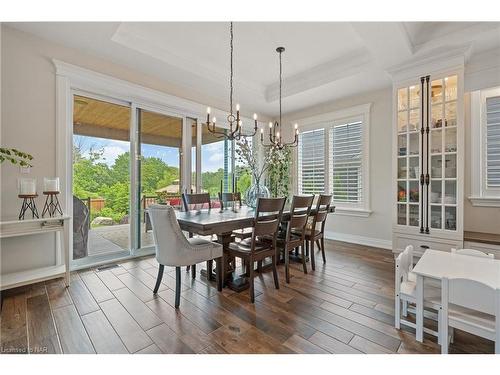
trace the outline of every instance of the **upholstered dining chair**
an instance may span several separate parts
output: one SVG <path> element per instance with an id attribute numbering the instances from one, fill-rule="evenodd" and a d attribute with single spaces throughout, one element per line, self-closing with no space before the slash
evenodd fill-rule
<path id="1" fill-rule="evenodd" d="M 180 303 L 181 271 L 181 267 L 191 265 L 210 260 L 211 261 L 216 260 L 216 267 L 217 287 L 220 292 L 222 289 L 222 258 L 223 254 L 222 245 L 198 237 L 186 238 L 183 233 L 177 221 L 174 208 L 168 205 L 151 205 L 148 210 L 151 219 L 156 250 L 156 258 L 159 264 L 159 269 L 154 292 L 156 294 L 161 283 L 165 266 L 173 266 L 176 270 L 176 278 L 175 307 L 178 308 Z"/>
<path id="2" fill-rule="evenodd" d="M 279 290 L 279 283 L 276 265 L 277 261 L 276 241 L 280 223 L 286 198 L 259 198 L 257 204 L 254 221 L 252 236 L 239 242 L 233 242 L 229 244 L 228 252 L 223 255 L 231 258 L 238 257 L 242 259 L 247 265 L 250 287 L 250 295 L 251 303 L 254 303 L 254 262 L 259 262 L 266 258 L 272 258 L 272 266 L 275 288 Z M 224 260 L 223 265 L 227 263 Z"/>
<path id="3" fill-rule="evenodd" d="M 184 211 L 188 211 L 206 208 L 210 209 L 212 208 L 211 204 L 210 193 L 182 193 L 182 199 Z M 196 264 L 186 266 L 186 271 L 189 272 L 191 268 L 192 279 L 195 279 L 196 275 Z M 207 261 L 207 277 L 210 281 L 212 274 L 212 268 L 213 266 L 212 261 Z M 189 232 L 189 238 L 193 237 L 193 233 Z"/>

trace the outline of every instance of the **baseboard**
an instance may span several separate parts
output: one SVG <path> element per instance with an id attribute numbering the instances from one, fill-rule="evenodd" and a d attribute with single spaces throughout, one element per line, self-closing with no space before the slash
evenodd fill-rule
<path id="1" fill-rule="evenodd" d="M 340 233 L 329 231 L 325 231 L 325 238 L 328 239 L 358 244 L 368 246 L 386 249 L 392 251 L 392 240 L 385 240 L 377 238 L 361 236 L 357 235 L 350 234 Z"/>

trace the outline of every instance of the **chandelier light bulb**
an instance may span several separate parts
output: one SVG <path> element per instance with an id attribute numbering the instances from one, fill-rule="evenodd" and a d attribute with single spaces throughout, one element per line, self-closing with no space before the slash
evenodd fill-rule
<path id="1" fill-rule="evenodd" d="M 258 114 L 254 113 L 253 118 L 255 120 L 257 120 L 257 115 Z"/>
<path id="2" fill-rule="evenodd" d="M 217 122 L 216 121 L 216 117 L 213 118 L 213 123 Z"/>
<path id="3" fill-rule="evenodd" d="M 211 112 L 211 108 L 209 107 L 207 107 L 207 114 L 210 114 Z"/>
<path id="4" fill-rule="evenodd" d="M 262 131 L 260 131 L 262 135 L 264 133 L 264 129 L 262 128 L 260 130 Z"/>
<path id="5" fill-rule="evenodd" d="M 236 104 L 236 111 L 239 111 L 240 109 L 240 105 L 238 104 Z"/>
<path id="6" fill-rule="evenodd" d="M 297 131 L 298 127 L 298 125 L 299 124 L 295 123 L 294 127 Z"/>
<path id="7" fill-rule="evenodd" d="M 269 122 L 269 128 L 272 128 L 273 125 L 272 122 Z"/>

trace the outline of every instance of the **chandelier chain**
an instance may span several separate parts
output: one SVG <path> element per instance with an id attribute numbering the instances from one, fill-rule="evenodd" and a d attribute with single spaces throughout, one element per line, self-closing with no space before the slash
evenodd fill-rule
<path id="1" fill-rule="evenodd" d="M 231 22 L 230 25 L 230 111 L 231 117 L 233 114 L 233 22 Z"/>

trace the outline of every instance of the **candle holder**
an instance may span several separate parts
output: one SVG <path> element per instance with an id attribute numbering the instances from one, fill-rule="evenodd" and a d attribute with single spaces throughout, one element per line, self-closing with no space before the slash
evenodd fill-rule
<path id="1" fill-rule="evenodd" d="M 57 196 L 60 192 L 59 181 L 59 177 L 44 177 L 44 189 L 43 194 L 46 195 L 46 199 L 42 213 L 43 218 L 47 212 L 50 217 L 56 216 L 58 212 L 61 216 L 63 213 Z"/>
<path id="2" fill-rule="evenodd" d="M 23 201 L 21 209 L 19 216 L 19 220 L 24 220 L 25 218 L 25 213 L 29 210 L 32 214 L 32 218 L 39 218 L 39 217 L 34 198 L 38 197 L 38 194 L 34 193 L 36 194 L 19 194 L 18 197 L 22 199 L 23 199 Z"/>
<path id="3" fill-rule="evenodd" d="M 58 200 L 57 196 L 60 192 L 52 191 L 44 191 L 43 194 L 46 195 L 46 198 L 44 206 L 42 213 L 42 217 L 45 217 L 45 214 L 48 213 L 50 218 L 51 217 L 55 217 L 58 212 L 59 215 L 63 215 L 62 209 Z"/>

